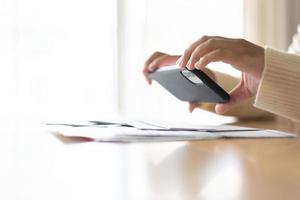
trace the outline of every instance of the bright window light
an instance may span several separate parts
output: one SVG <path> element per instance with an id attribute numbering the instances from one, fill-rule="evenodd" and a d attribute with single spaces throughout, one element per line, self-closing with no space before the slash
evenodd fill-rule
<path id="1" fill-rule="evenodd" d="M 1 54 L 0 65 L 0 88 L 2 92 L 1 109 L 1 115 L 26 116 L 45 118 L 94 118 L 116 112 L 115 83 L 116 59 L 115 55 L 116 39 L 116 6 L 114 1 L 80 0 L 71 1 L 67 0 L 32 0 L 24 1 L 14 0 L 8 1 L 0 0 L 1 8 L 5 16 L 1 15 L 0 38 L 1 42 L 0 49 Z"/>
<path id="2" fill-rule="evenodd" d="M 177 100 L 166 91 L 156 84 L 153 84 L 150 88 L 146 83 L 141 72 L 145 59 L 156 51 L 160 51 L 177 55 L 181 54 L 190 44 L 204 35 L 217 35 L 238 38 L 243 36 L 243 1 L 237 0 L 192 0 L 188 1 L 184 0 L 148 0 L 142 1 L 136 0 L 129 1 L 124 10 L 126 17 L 123 21 L 124 25 L 124 40 L 123 49 L 124 53 L 123 57 L 122 68 L 123 83 L 121 87 L 122 107 L 122 112 L 131 115 L 166 120 L 175 120 L 199 121 L 205 115 L 206 120 L 210 114 L 197 111 L 191 116 L 188 112 L 188 105 Z M 221 63 L 213 63 L 210 67 L 220 71 L 234 75 L 240 74 L 233 69 Z"/>
<path id="3" fill-rule="evenodd" d="M 241 0 L 162 0 L 130 0 L 126 1 L 118 0 L 73 0 L 29 0 L 25 1 L 15 0 L 8 1 L 0 0 L 0 74 L 1 108 L 0 118 L 9 116 L 16 117 L 29 116 L 44 119 L 72 118 L 93 119 L 119 114 L 143 116 L 166 119 L 187 112 L 187 106 L 168 94 L 156 85 L 150 88 L 143 79 L 141 72 L 145 59 L 153 52 L 158 50 L 172 54 L 181 54 L 187 46 L 203 35 L 221 35 L 231 37 L 242 37 L 243 4 Z M 232 73 L 229 68 L 219 64 L 212 66 L 224 72 Z M 187 119 L 185 115 L 181 116 Z"/>

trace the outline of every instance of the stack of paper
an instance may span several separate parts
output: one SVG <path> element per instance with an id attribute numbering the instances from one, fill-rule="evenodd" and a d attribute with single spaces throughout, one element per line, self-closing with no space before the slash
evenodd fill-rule
<path id="1" fill-rule="evenodd" d="M 54 132 L 66 137 L 86 138 L 90 140 L 97 141 L 122 142 L 169 141 L 198 140 L 205 140 L 223 138 L 272 138 L 295 137 L 294 134 L 271 130 L 249 128 L 243 127 L 223 125 L 221 126 L 208 126 L 176 124 L 170 125 L 170 123 L 162 123 L 157 122 L 155 123 L 147 121 L 122 120 L 122 121 L 114 120 L 116 121 L 88 121 L 77 123 L 48 123 L 47 126 L 50 127 L 51 132 Z"/>

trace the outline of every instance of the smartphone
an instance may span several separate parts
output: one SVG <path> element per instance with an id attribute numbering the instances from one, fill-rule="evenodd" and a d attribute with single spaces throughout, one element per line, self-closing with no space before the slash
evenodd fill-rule
<path id="1" fill-rule="evenodd" d="M 230 98 L 229 94 L 201 70 L 193 69 L 195 70 L 188 70 L 187 68 L 181 69 L 177 66 L 165 66 L 167 67 L 160 68 L 153 72 L 154 73 L 149 74 L 149 78 L 156 81 L 163 87 L 172 94 L 180 100 L 189 102 L 198 103 L 224 103 L 228 102 Z"/>

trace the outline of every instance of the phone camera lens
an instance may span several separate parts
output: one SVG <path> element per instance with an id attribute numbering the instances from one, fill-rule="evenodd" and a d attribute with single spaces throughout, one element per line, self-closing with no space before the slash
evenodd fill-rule
<path id="1" fill-rule="evenodd" d="M 195 84 L 203 84 L 202 80 L 201 80 L 194 74 L 190 71 L 185 69 L 182 71 L 182 75 L 184 76 L 190 81 Z"/>

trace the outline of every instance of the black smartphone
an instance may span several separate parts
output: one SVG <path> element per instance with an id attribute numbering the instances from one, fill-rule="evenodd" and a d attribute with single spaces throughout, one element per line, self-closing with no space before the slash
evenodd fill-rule
<path id="1" fill-rule="evenodd" d="M 204 102 L 209 103 L 224 103 L 228 102 L 230 98 L 229 94 L 201 70 L 193 69 L 195 70 L 188 70 L 187 68 L 181 69 L 177 66 L 165 66 L 167 67 L 160 68 L 149 75 L 149 78 L 156 81 L 163 87 L 180 100 L 189 102 L 198 103 Z"/>

